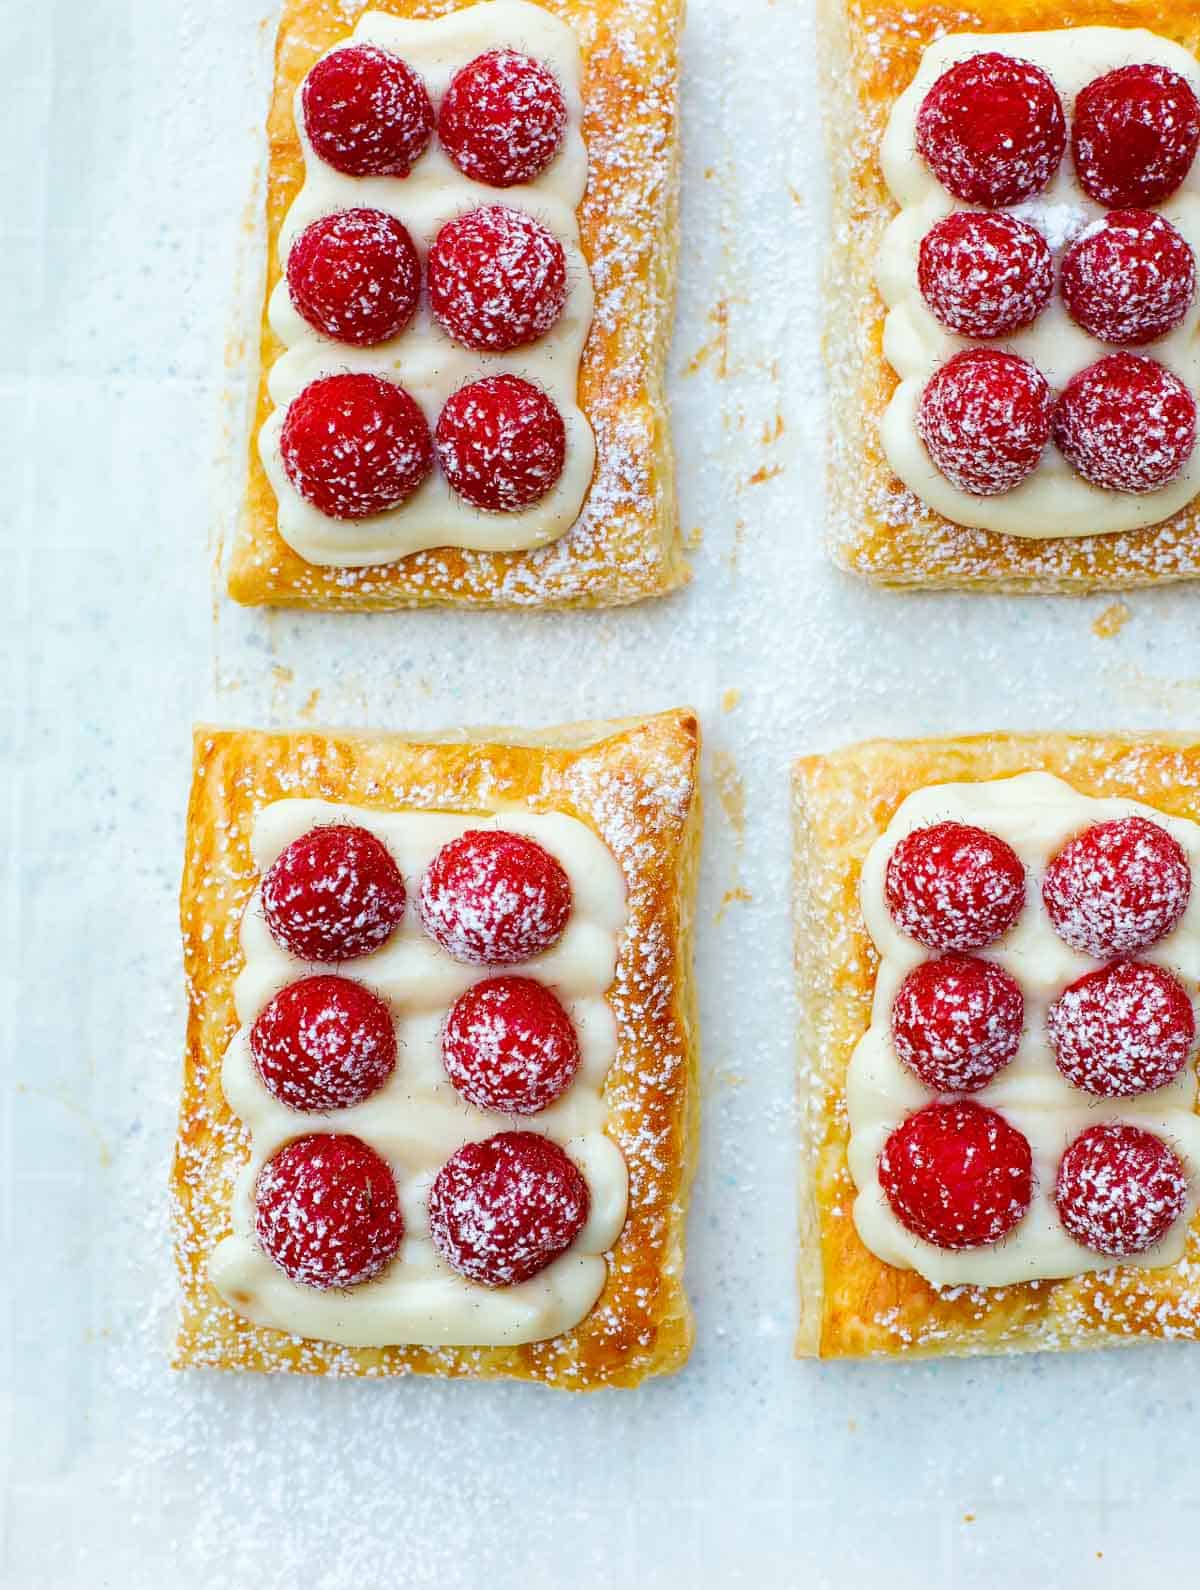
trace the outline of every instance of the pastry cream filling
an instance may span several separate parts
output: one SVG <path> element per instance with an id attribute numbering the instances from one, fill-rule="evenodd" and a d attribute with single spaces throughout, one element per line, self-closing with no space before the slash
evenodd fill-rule
<path id="1" fill-rule="evenodd" d="M 435 107 L 457 71 L 486 49 L 511 46 L 547 65 L 560 81 L 568 111 L 562 147 L 550 165 L 532 182 L 499 191 L 459 173 L 434 136 L 406 179 L 344 176 L 314 154 L 305 132 L 299 85 L 293 109 L 304 154 L 306 177 L 283 222 L 278 246 L 283 264 L 296 237 L 314 220 L 341 210 L 366 206 L 388 212 L 407 226 L 422 262 L 422 295 L 413 320 L 399 336 L 375 347 L 358 348 L 323 337 L 296 311 L 282 275 L 269 300 L 269 322 L 286 349 L 269 371 L 268 389 L 275 408 L 259 432 L 259 452 L 278 502 L 278 528 L 283 539 L 310 564 L 347 567 L 394 562 L 408 554 L 443 546 L 507 552 L 541 546 L 561 536 L 577 519 L 593 475 L 595 448 L 592 431 L 577 402 L 579 366 L 593 311 L 593 286 L 580 246 L 576 211 L 586 188 L 588 165 L 582 134 L 581 56 L 572 27 L 527 0 L 489 0 L 434 20 L 412 21 L 368 11 L 337 49 L 352 41 L 370 43 L 400 56 L 422 76 Z M 468 382 L 504 372 L 516 373 L 544 390 L 557 404 L 566 428 L 565 464 L 557 485 L 538 502 L 521 512 L 483 512 L 456 495 L 436 465 L 420 488 L 400 507 L 360 520 L 339 520 L 323 514 L 298 494 L 283 469 L 279 441 L 288 404 L 316 377 L 348 371 L 377 373 L 401 383 L 420 405 L 432 430 L 448 396 Z M 470 210 L 491 203 L 529 212 L 563 243 L 569 291 L 562 317 L 537 343 L 502 354 L 478 353 L 452 343 L 430 314 L 425 276 L 427 252 L 443 223 Z"/>
<path id="2" fill-rule="evenodd" d="M 878 285 L 887 307 L 883 353 L 901 379 L 881 422 L 881 443 L 892 470 L 916 496 L 946 518 L 961 525 L 1038 539 L 1116 532 L 1152 525 L 1174 514 L 1200 492 L 1200 444 L 1178 477 L 1160 490 L 1144 494 L 1108 492 L 1083 480 L 1050 442 L 1036 471 L 1011 492 L 987 498 L 960 492 L 937 470 L 915 430 L 920 395 L 932 374 L 954 353 L 971 346 L 996 346 L 1034 362 L 1057 394 L 1074 374 L 1117 349 L 1094 339 L 1071 320 L 1057 287 L 1057 268 L 1064 250 L 1082 230 L 1106 213 L 1077 184 L 1069 146 L 1047 190 L 1009 211 L 1042 231 L 1056 259 L 1056 292 L 1034 324 L 1009 337 L 982 344 L 954 335 L 935 319 L 920 293 L 916 271 L 920 241 L 935 223 L 954 209 L 969 209 L 943 188 L 915 149 L 916 116 L 927 91 L 948 66 L 979 53 L 997 51 L 1032 62 L 1047 71 L 1059 93 L 1069 125 L 1076 96 L 1092 79 L 1129 63 L 1158 63 L 1183 75 L 1200 96 L 1200 67 L 1185 47 L 1142 29 L 1086 27 L 1034 33 L 949 35 L 928 46 L 913 82 L 895 103 L 881 146 L 881 162 L 887 185 L 901 209 L 883 237 L 877 268 Z M 1176 373 L 1195 395 L 1200 385 L 1200 294 L 1180 326 L 1164 338 L 1130 351 L 1152 357 Z M 1179 230 L 1200 260 L 1200 158 L 1179 190 L 1157 209 Z"/>
<path id="3" fill-rule="evenodd" d="M 549 1338 L 575 1326 L 594 1306 L 608 1274 L 605 1256 L 626 1220 L 627 1174 L 622 1152 L 606 1134 L 607 1108 L 601 1090 L 618 1045 L 615 1019 L 604 995 L 613 979 L 626 911 L 624 880 L 613 854 L 585 824 L 561 814 L 533 815 L 517 810 L 479 817 L 412 811 L 384 813 L 320 801 L 287 799 L 262 809 L 251 841 L 256 864 L 264 874 L 285 846 L 319 823 L 352 821 L 383 840 L 404 875 L 408 896 L 404 921 L 386 944 L 370 955 L 333 969 L 364 984 L 389 1001 L 396 1025 L 398 1058 L 392 1077 L 377 1093 L 355 1107 L 315 1116 L 296 1112 L 274 1100 L 258 1076 L 248 1044 L 249 1027 L 275 992 L 316 969 L 289 956 L 271 937 L 255 893 L 240 927 L 245 963 L 234 988 L 239 1027 L 223 1061 L 222 1083 L 227 1100 L 250 1134 L 251 1157 L 238 1179 L 232 1206 L 233 1232 L 218 1245 L 209 1264 L 212 1284 L 235 1311 L 264 1326 L 346 1345 L 509 1345 Z M 529 835 L 560 861 L 570 878 L 574 905 L 564 935 L 549 951 L 505 972 L 534 977 L 553 988 L 578 1031 L 582 1062 L 572 1086 L 548 1110 L 519 1120 L 479 1111 L 463 1101 L 445 1076 L 439 1040 L 449 1005 L 470 985 L 496 971 L 454 963 L 423 931 L 415 906 L 420 878 L 442 845 L 467 829 L 490 827 Z M 428 1232 L 427 1191 L 440 1166 L 464 1143 L 515 1128 L 542 1133 L 559 1142 L 585 1175 L 591 1197 L 589 1218 L 570 1249 L 529 1281 L 503 1289 L 480 1286 L 455 1273 L 437 1253 Z M 387 1159 L 396 1180 L 406 1228 L 400 1251 L 382 1276 L 347 1291 L 322 1291 L 293 1282 L 258 1248 L 254 1233 L 254 1185 L 262 1164 L 291 1139 L 321 1131 L 354 1133 Z"/>
<path id="4" fill-rule="evenodd" d="M 854 1051 L 847 1075 L 850 1171 L 858 1191 L 854 1206 L 854 1222 L 865 1245 L 888 1265 L 917 1271 L 933 1285 L 1004 1285 L 1129 1265 L 1150 1269 L 1175 1263 L 1183 1256 L 1189 1220 L 1196 1209 L 1200 1171 L 1200 1118 L 1195 1114 L 1196 1078 L 1193 1059 L 1170 1086 L 1132 1099 L 1105 1100 L 1077 1091 L 1059 1072 L 1046 1037 L 1045 1011 L 1065 986 L 1104 963 L 1075 951 L 1057 936 L 1041 901 L 1041 874 L 1065 841 L 1094 822 L 1136 814 L 1144 815 L 1174 835 L 1187 854 L 1194 880 L 1188 908 L 1173 932 L 1137 956 L 1172 970 L 1194 998 L 1200 973 L 1200 826 L 1130 800 L 1087 798 L 1049 773 L 1033 772 L 997 781 L 929 786 L 907 797 L 865 859 L 861 882 L 862 915 L 880 957 L 871 1024 Z M 895 1217 L 877 1179 L 877 1161 L 888 1135 L 905 1117 L 935 1098 L 895 1055 L 891 1037 L 890 1011 L 904 975 L 932 953 L 897 929 L 886 906 L 883 883 L 887 861 L 899 840 L 913 830 L 945 819 L 974 824 L 1008 841 L 1027 869 L 1027 899 L 1022 915 L 1006 936 L 976 953 L 1009 970 L 1025 994 L 1025 1023 L 1019 1051 L 987 1087 L 965 1096 L 999 1111 L 1026 1136 L 1032 1149 L 1035 1183 L 1031 1208 L 1013 1233 L 996 1244 L 958 1252 L 942 1250 L 911 1234 Z M 1109 1120 L 1129 1121 L 1161 1136 L 1178 1152 L 1189 1174 L 1187 1209 L 1156 1246 L 1139 1256 L 1118 1261 L 1076 1245 L 1059 1221 L 1052 1196 L 1059 1159 L 1071 1141 L 1089 1126 Z"/>

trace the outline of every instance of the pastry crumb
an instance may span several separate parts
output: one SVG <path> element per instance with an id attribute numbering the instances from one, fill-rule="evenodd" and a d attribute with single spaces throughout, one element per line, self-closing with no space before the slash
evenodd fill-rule
<path id="1" fill-rule="evenodd" d="M 1100 638 L 1110 638 L 1118 634 L 1132 616 L 1131 608 L 1124 602 L 1119 600 L 1110 604 L 1096 617 L 1091 626 L 1093 634 Z"/>
<path id="2" fill-rule="evenodd" d="M 745 827 L 745 794 L 743 780 L 733 758 L 728 752 L 717 750 L 713 758 L 713 775 L 722 809 L 731 827 L 739 838 L 743 835 Z"/>
<path id="3" fill-rule="evenodd" d="M 705 1072 L 703 1082 L 703 1096 L 711 1097 L 714 1093 L 729 1089 L 736 1089 L 745 1085 L 747 1079 L 743 1074 L 725 1066 L 713 1066 Z"/>
<path id="4" fill-rule="evenodd" d="M 715 360 L 714 372 L 718 379 L 724 379 L 728 372 L 728 299 L 722 298 L 711 311 L 708 318 L 715 328 L 714 334 L 690 358 L 684 368 L 684 375 L 695 375 L 711 360 Z"/>
<path id="5" fill-rule="evenodd" d="M 762 465 L 747 478 L 745 485 L 752 486 L 765 483 L 781 474 L 785 466 L 781 464 Z"/>
<path id="6" fill-rule="evenodd" d="M 753 897 L 751 893 L 739 884 L 725 891 L 714 919 L 717 924 L 725 917 L 728 906 L 734 903 L 752 903 Z"/>

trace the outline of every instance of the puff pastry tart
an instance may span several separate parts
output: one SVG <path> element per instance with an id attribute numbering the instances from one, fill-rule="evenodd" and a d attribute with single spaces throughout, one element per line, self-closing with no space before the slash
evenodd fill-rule
<path id="1" fill-rule="evenodd" d="M 1200 744 L 1173 737 L 999 735 L 972 739 L 869 743 L 800 762 L 795 770 L 797 959 L 804 1015 L 801 1074 L 805 1102 L 800 1354 L 836 1357 L 997 1353 L 1124 1344 L 1146 1338 L 1200 1339 L 1200 1117 L 1196 1116 L 1196 998 L 1200 961 Z"/>
<path id="2" fill-rule="evenodd" d="M 667 591 L 685 580 L 663 380 L 673 301 L 677 221 L 677 55 L 683 0 L 478 0 L 381 0 L 350 28 L 342 0 L 285 0 L 277 44 L 266 202 L 267 267 L 247 497 L 229 557 L 228 589 L 239 602 L 356 610 L 437 604 L 591 606 L 628 602 Z"/>
<path id="3" fill-rule="evenodd" d="M 836 211 L 827 340 L 834 416 L 830 476 L 833 554 L 841 566 L 888 584 L 1065 592 L 1130 587 L 1194 577 L 1200 570 L 1200 447 L 1197 443 L 1200 331 L 1196 260 L 1200 239 L 1200 16 L 1141 0 L 1091 0 L 1068 15 L 1045 0 L 1006 0 L 948 13 L 928 0 L 904 7 L 827 0 L 824 25 Z"/>
<path id="4" fill-rule="evenodd" d="M 424 741 L 389 734 L 198 729 L 181 905 L 190 1006 L 183 1100 L 173 1178 L 183 1299 L 176 1365 L 374 1376 L 406 1373 L 524 1379 L 572 1389 L 630 1385 L 683 1365 L 693 1333 L 682 1277 L 686 1205 L 696 1145 L 695 1029 L 690 944 L 700 824 L 696 779 L 698 724 L 682 710 L 643 720 L 579 725 L 536 735 L 497 730 Z"/>

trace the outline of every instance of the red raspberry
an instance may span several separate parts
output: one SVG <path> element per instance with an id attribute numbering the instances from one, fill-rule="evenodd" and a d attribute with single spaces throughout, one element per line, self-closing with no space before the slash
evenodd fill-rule
<path id="1" fill-rule="evenodd" d="M 1138 346 L 1164 336 L 1182 322 L 1192 301 L 1196 282 L 1195 261 L 1190 246 L 1174 226 L 1160 215 L 1139 209 L 1112 212 L 1081 233 L 1063 259 L 1061 286 L 1071 316 L 1085 330 L 1101 341 L 1124 346 Z"/>
<path id="2" fill-rule="evenodd" d="M 920 290 L 936 320 L 963 337 L 986 338 L 1004 337 L 1033 322 L 1049 302 L 1054 286 L 1053 261 L 1048 245 L 1038 229 L 1008 214 L 954 211 L 937 222 L 920 242 L 918 273 Z"/>
<path id="3" fill-rule="evenodd" d="M 484 206 L 446 223 L 439 231 L 428 257 L 428 286 L 433 314 L 451 339 L 475 351 L 505 352 L 535 342 L 550 330 L 562 314 L 567 295 L 566 261 L 562 244 L 541 223 L 527 213 L 503 206 Z"/>
<path id="4" fill-rule="evenodd" d="M 256 1234 L 263 1250 L 295 1282 L 321 1289 L 352 1287 L 375 1277 L 392 1261 L 403 1239 L 404 1225 L 392 1171 L 378 1153 L 354 1135 L 319 1134 L 292 1141 L 263 1166 L 256 1183 Z"/>
<path id="5" fill-rule="evenodd" d="M 1139 815 L 1097 823 L 1067 842 L 1048 865 L 1043 882 L 1043 902 L 1058 935 L 1074 949 L 1097 958 L 1134 953 L 1160 940 L 1175 927 L 1187 907 L 1192 883 L 1188 859 L 1180 843 L 1161 826 Z"/>
<path id="6" fill-rule="evenodd" d="M 429 1191 L 429 1224 L 435 1247 L 450 1266 L 473 1282 L 495 1287 L 519 1284 L 536 1275 L 570 1247 L 585 1223 L 591 1206 L 588 1186 L 577 1166 L 554 1141 L 530 1132 L 507 1132 L 462 1147 L 442 1166 Z"/>
<path id="7" fill-rule="evenodd" d="M 549 69 L 528 56 L 510 49 L 495 49 L 478 56 L 454 76 L 441 103 L 438 120 L 438 135 L 450 159 L 469 179 L 503 189 L 533 180 L 552 162 L 562 142 L 567 116 L 566 104 L 557 79 Z"/>
<path id="8" fill-rule="evenodd" d="M 326 216 L 308 226 L 293 245 L 287 260 L 287 279 L 291 299 L 300 314 L 318 331 L 341 342 L 362 346 L 374 345 L 397 336 L 408 324 L 416 308 L 420 287 L 420 268 L 416 249 L 406 228 L 393 216 L 375 209 L 354 209 Z"/>
<path id="9" fill-rule="evenodd" d="M 1064 990 L 1047 1011 L 1047 1030 L 1059 1069 L 1074 1087 L 1104 1098 L 1130 1098 L 1171 1083 L 1185 1064 L 1195 1039 L 1195 1020 L 1190 998 L 1175 978 L 1162 967 L 1146 963 L 1119 961 L 1083 976 Z"/>
<path id="10" fill-rule="evenodd" d="M 426 930 L 454 960 L 471 964 L 504 965 L 520 963 L 549 949 L 564 932 L 572 905 L 571 885 L 564 869 L 555 857 L 524 835 L 493 829 L 467 831 L 441 848 L 424 875 L 420 888 L 420 913 Z"/>
<path id="11" fill-rule="evenodd" d="M 1037 468 L 1050 433 L 1052 402 L 1049 386 L 1036 366 L 1017 356 L 991 349 L 968 349 L 953 355 L 932 377 L 922 393 L 917 416 L 917 429 L 937 469 L 958 489 L 977 496 L 999 495 L 1014 488 Z"/>
<path id="12" fill-rule="evenodd" d="M 1200 140 L 1200 104 L 1188 83 L 1177 73 L 1160 65 L 1143 64 L 1121 67 L 1090 82 L 1076 98 L 1071 139 L 1077 177 L 1085 192 L 1106 208 L 1148 207 L 1162 202 L 1180 186 L 1188 174 Z"/>
<path id="13" fill-rule="evenodd" d="M 319 378 L 310 383 L 290 405 L 282 428 L 280 447 L 284 468 L 295 489 L 320 512 L 336 519 L 358 519 L 397 507 L 411 496 L 432 469 L 433 447 L 428 425 L 418 404 L 403 388 L 381 377 L 364 373 L 346 373 Z"/>
<path id="14" fill-rule="evenodd" d="M 1147 357 L 1124 353 L 1110 355 L 1074 375 L 1060 395 L 1053 414 L 1053 435 L 1058 448 L 1080 475 L 1095 485 L 1113 491 L 1136 493 L 1155 491 L 1169 484 L 1182 471 L 1195 446 L 1197 423 L 1196 403 L 1186 385 L 1164 366 Z"/>
<path id="15" fill-rule="evenodd" d="M 449 1013 L 443 1033 L 443 1058 L 447 1074 L 459 1094 L 478 1109 L 518 1115 L 532 1115 L 550 1106 L 572 1083 L 581 1059 L 578 1041 L 569 1017 L 553 993 L 536 980 L 514 976 L 503 976 L 476 983 L 461 995 Z"/>
<path id="16" fill-rule="evenodd" d="M 1006 971 L 994 962 L 969 956 L 952 954 L 919 964 L 905 977 L 892 1007 L 892 1034 L 897 1055 L 930 1090 L 950 1092 L 972 1092 L 987 1085 L 1012 1059 L 1020 1045 L 1025 1007 L 1020 987 Z"/>
<path id="17" fill-rule="evenodd" d="M 304 121 L 309 140 L 318 156 L 338 171 L 354 177 L 381 176 L 405 177 L 427 146 L 433 127 L 433 108 L 420 76 L 404 61 L 375 46 L 361 44 L 340 48 L 316 63 L 305 80 L 302 95 Z"/>
<path id="18" fill-rule="evenodd" d="M 916 146 L 942 185 L 957 198 L 989 209 L 1016 204 L 1045 189 L 1058 167 L 1066 146 L 1066 127 L 1061 101 L 1047 73 L 1029 62 L 994 52 L 978 54 L 947 69 L 928 91 L 917 114 Z"/>
<path id="19" fill-rule="evenodd" d="M 265 1086 L 281 1104 L 302 1112 L 321 1112 L 354 1107 L 382 1087 L 395 1068 L 396 1038 L 388 1005 L 359 983 L 337 976 L 316 976 L 293 983 L 275 995 L 252 1024 L 249 1041 L 255 1064 Z"/>
<path id="20" fill-rule="evenodd" d="M 335 964 L 368 954 L 385 943 L 402 921 L 406 899 L 405 885 L 397 866 L 383 843 L 362 827 L 344 824 L 320 825 L 289 844 L 276 859 L 262 882 L 262 904 L 269 929 L 280 946 L 302 961 Z"/>
<path id="21" fill-rule="evenodd" d="M 930 1104 L 910 1116 L 888 1136 L 878 1162 L 879 1181 L 895 1216 L 912 1234 L 942 1249 L 960 1250 L 998 1242 L 1016 1227 L 1029 1209 L 1033 1187 L 1032 1158 L 1027 1138 L 996 1112 L 971 1101 Z"/>
<path id="22" fill-rule="evenodd" d="M 1068 1148 L 1059 1165 L 1054 1195 L 1062 1225 L 1076 1242 L 1094 1252 L 1113 1257 L 1125 1257 L 1143 1253 L 1160 1241 L 1185 1208 L 1188 1191 L 1187 1173 L 1178 1155 L 1161 1139 L 1144 1129 L 1125 1123 L 1102 1123 L 1085 1130 Z"/>
<path id="23" fill-rule="evenodd" d="M 499 375 L 472 383 L 456 391 L 445 404 L 436 426 L 435 441 L 442 468 L 452 488 L 475 507 L 494 512 L 521 511 L 543 498 L 558 482 L 565 462 L 566 432 L 562 417 L 553 401 L 530 382 L 512 375 Z"/>
<path id="24" fill-rule="evenodd" d="M 885 898 L 890 913 L 900 930 L 932 949 L 961 951 L 979 948 L 1001 937 L 1016 921 L 1026 900 L 1024 866 L 1007 842 L 977 827 L 949 821 L 915 830 L 899 841 L 888 861 L 885 876 Z"/>

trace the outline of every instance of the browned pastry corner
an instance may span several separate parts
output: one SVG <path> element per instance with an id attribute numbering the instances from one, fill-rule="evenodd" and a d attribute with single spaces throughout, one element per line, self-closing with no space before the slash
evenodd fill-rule
<path id="1" fill-rule="evenodd" d="M 909 84 L 930 41 L 944 33 L 1034 31 L 1086 26 L 1145 27 L 1200 54 L 1200 9 L 1186 0 L 1082 0 L 1056 5 L 1047 0 L 978 0 L 961 7 L 921 0 L 901 6 L 864 0 L 821 0 L 820 37 L 832 189 L 833 240 L 827 276 L 825 350 L 830 385 L 829 548 L 838 566 L 886 585 L 1080 594 L 1191 579 L 1200 574 L 1200 498 L 1152 528 L 1086 537 L 1036 540 L 965 528 L 931 511 L 892 473 L 879 443 L 878 424 L 899 382 L 882 350 L 885 307 L 874 280 L 881 236 L 897 212 L 878 161 L 880 141 L 894 102 Z"/>
<path id="2" fill-rule="evenodd" d="M 422 740 L 398 734 L 325 730 L 274 732 L 204 727 L 197 729 L 180 907 L 190 1008 L 179 1132 L 172 1179 L 182 1305 L 174 1365 L 372 1377 L 411 1374 L 531 1380 L 562 1388 L 626 1387 L 682 1366 L 692 1345 L 692 1319 L 683 1284 L 685 1217 L 697 1139 L 696 1028 L 691 942 L 700 830 L 697 772 L 699 729 L 695 714 L 680 710 L 641 720 L 586 723 L 538 733 L 493 728 Z M 618 1051 L 604 1086 L 609 1133 L 621 1149 L 629 1170 L 629 1210 L 600 1300 L 577 1327 L 549 1341 L 498 1348 L 344 1347 L 259 1327 L 235 1313 L 210 1286 L 206 1270 L 214 1245 L 228 1233 L 234 1180 L 248 1156 L 248 1140 L 221 1093 L 221 1058 L 237 1027 L 232 987 L 243 962 L 238 930 L 242 911 L 259 880 L 249 846 L 254 818 L 264 805 L 287 796 L 321 798 L 381 810 L 416 808 L 475 813 L 514 809 L 563 812 L 592 828 L 614 853 L 626 881 L 628 918 L 608 999 L 618 1027 Z"/>
<path id="3" fill-rule="evenodd" d="M 1101 1347 L 1150 1339 L 1200 1339 L 1200 1215 L 1192 1223 L 1184 1259 L 1163 1269 L 1117 1268 L 1065 1279 L 986 1288 L 961 1286 L 939 1293 L 914 1272 L 890 1267 L 863 1246 L 851 1217 L 854 1189 L 847 1163 L 846 1071 L 855 1045 L 868 1027 L 878 958 L 863 923 L 858 894 L 862 860 L 906 796 L 932 783 L 996 779 L 1038 769 L 1060 776 L 1087 797 L 1129 797 L 1179 817 L 1200 821 L 1200 742 L 1173 735 L 1097 736 L 999 734 L 959 739 L 870 742 L 797 762 L 794 775 L 796 924 L 796 961 L 802 1012 L 799 1085 L 803 1109 L 798 1356 L 905 1357 Z"/>
<path id="4" fill-rule="evenodd" d="M 500 553 L 444 548 L 365 568 L 329 568 L 307 563 L 282 540 L 276 528 L 276 499 L 257 453 L 257 434 L 272 408 L 266 375 L 283 350 L 268 321 L 267 304 L 281 273 L 277 244 L 284 216 L 304 181 L 304 163 L 293 115 L 294 90 L 317 58 L 352 31 L 340 0 L 283 0 L 268 128 L 265 273 L 256 407 L 249 442 L 247 492 L 227 564 L 228 591 L 239 603 L 356 611 L 437 605 L 591 607 L 628 603 L 673 590 L 689 578 L 679 529 L 665 387 L 665 364 L 672 323 L 678 235 L 678 55 L 684 0 L 539 0 L 546 10 L 570 23 L 579 37 L 583 60 L 584 131 L 590 180 L 578 214 L 582 249 L 592 271 L 597 304 L 580 366 L 578 401 L 596 436 L 597 468 L 579 520 L 560 540 L 532 552 Z M 374 0 L 373 9 L 409 19 L 434 18 L 463 8 L 471 0 Z"/>

